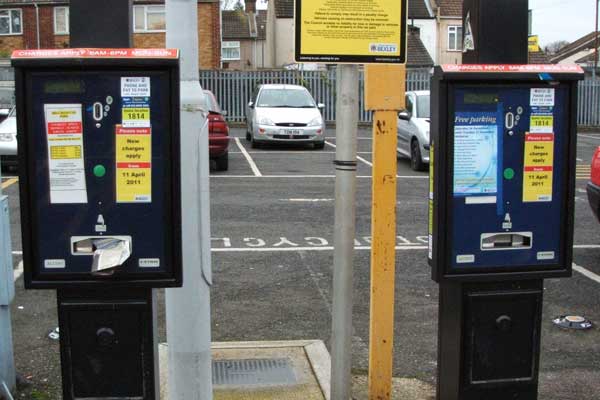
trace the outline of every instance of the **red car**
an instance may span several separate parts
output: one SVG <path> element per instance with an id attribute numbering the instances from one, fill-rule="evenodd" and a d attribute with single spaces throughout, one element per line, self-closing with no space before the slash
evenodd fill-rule
<path id="1" fill-rule="evenodd" d="M 219 171 L 227 171 L 228 165 L 229 128 L 224 118 L 225 112 L 221 110 L 220 106 L 212 92 L 208 90 L 204 90 L 207 99 L 207 103 L 209 110 L 208 120 L 209 122 L 209 151 L 210 159 L 216 161 L 216 169 Z"/>
<path id="2" fill-rule="evenodd" d="M 587 184 L 587 192 L 589 203 L 594 214 L 600 222 L 600 147 L 598 147 L 595 152 L 592 158 L 591 167 L 591 176 L 590 180 Z"/>

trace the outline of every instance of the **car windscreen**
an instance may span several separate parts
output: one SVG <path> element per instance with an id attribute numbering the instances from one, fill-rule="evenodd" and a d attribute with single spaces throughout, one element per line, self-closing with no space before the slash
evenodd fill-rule
<path id="1" fill-rule="evenodd" d="M 315 103 L 309 93 L 303 90 L 285 89 L 263 89 L 261 92 L 257 101 L 257 107 L 270 107 L 293 108 L 312 108 L 316 107 Z"/>
<path id="2" fill-rule="evenodd" d="M 422 96 L 417 96 L 417 118 L 430 118 L 430 95 L 420 95 Z"/>

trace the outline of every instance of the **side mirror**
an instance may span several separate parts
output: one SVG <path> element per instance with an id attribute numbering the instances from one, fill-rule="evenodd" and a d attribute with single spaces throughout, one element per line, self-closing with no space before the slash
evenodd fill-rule
<path id="1" fill-rule="evenodd" d="M 325 108 L 325 104 L 321 103 L 318 103 L 317 106 L 318 109 L 323 109 Z"/>
<path id="2" fill-rule="evenodd" d="M 249 109 L 250 108 L 254 108 L 254 104 L 251 100 L 248 104 Z"/>
<path id="3" fill-rule="evenodd" d="M 229 113 L 225 110 L 221 110 L 221 115 L 223 116 L 227 116 L 228 114 Z"/>
<path id="4" fill-rule="evenodd" d="M 408 121 L 411 117 L 411 113 L 407 110 L 403 110 L 398 113 L 398 118 Z"/>

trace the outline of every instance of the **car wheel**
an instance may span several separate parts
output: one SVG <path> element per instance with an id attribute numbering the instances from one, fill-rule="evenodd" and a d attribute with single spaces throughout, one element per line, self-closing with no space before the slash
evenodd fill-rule
<path id="1" fill-rule="evenodd" d="M 251 148 L 256 149 L 260 147 L 260 144 L 254 139 L 255 138 L 251 136 Z"/>
<path id="2" fill-rule="evenodd" d="M 314 149 L 323 149 L 325 147 L 325 143 L 323 142 L 317 142 L 319 143 L 314 143 Z"/>
<path id="3" fill-rule="evenodd" d="M 419 142 L 415 139 L 414 138 L 411 142 L 411 158 L 410 156 L 411 164 L 411 168 L 415 171 L 424 171 L 425 169 L 425 165 L 422 160 Z"/>
<path id="4" fill-rule="evenodd" d="M 217 171 L 227 171 L 228 169 L 228 153 L 225 154 L 217 158 L 216 159 L 216 167 Z"/>
<path id="5" fill-rule="evenodd" d="M 251 134 L 248 132 L 246 132 L 246 139 L 247 141 L 251 141 Z"/>

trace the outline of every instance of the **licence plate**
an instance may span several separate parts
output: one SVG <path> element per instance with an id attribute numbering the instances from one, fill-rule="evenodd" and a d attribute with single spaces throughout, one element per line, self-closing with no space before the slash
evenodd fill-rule
<path id="1" fill-rule="evenodd" d="M 283 131 L 284 134 L 289 135 L 297 135 L 301 134 L 301 131 L 297 129 L 287 129 Z"/>

